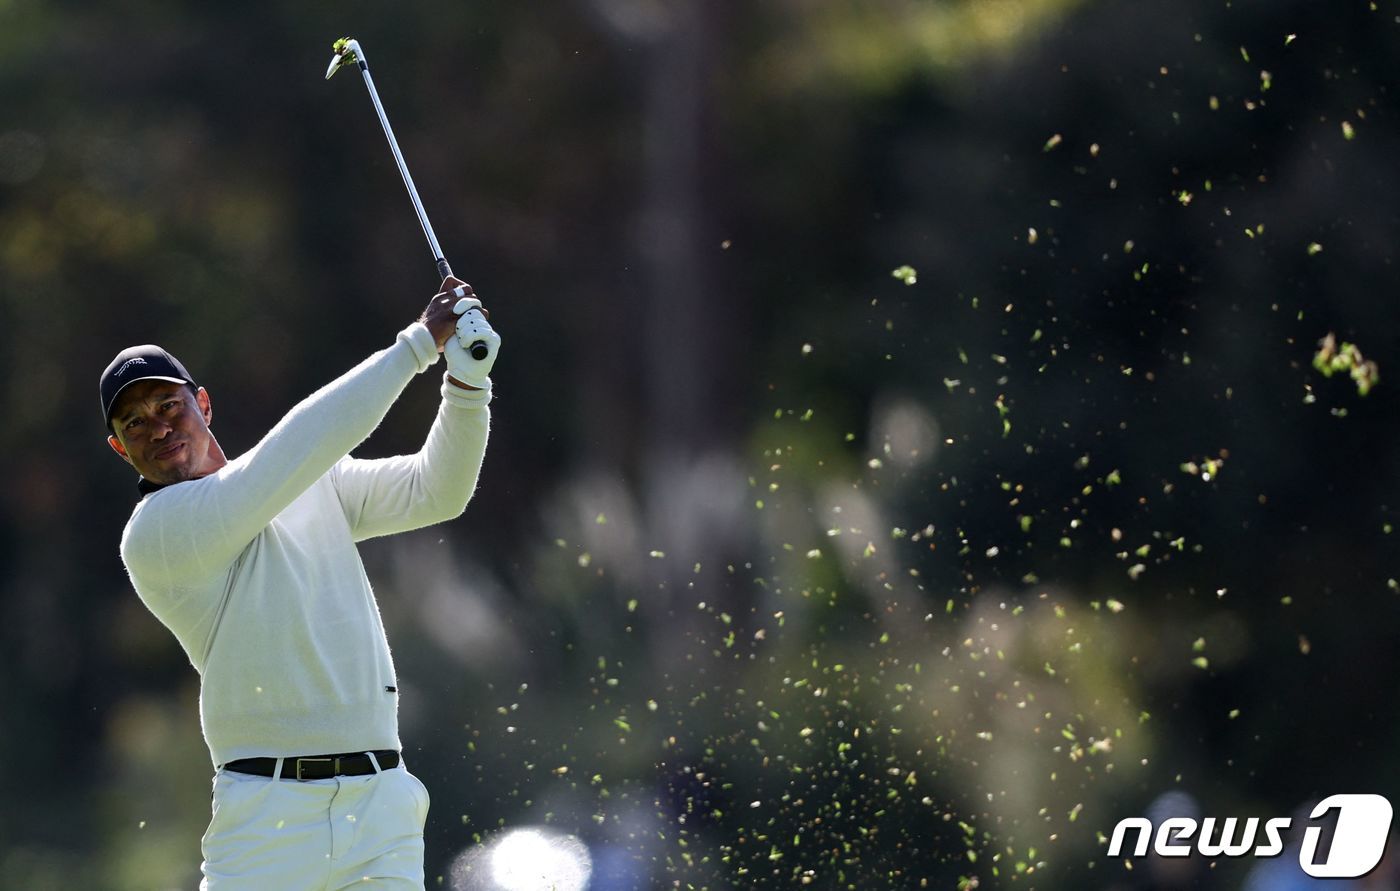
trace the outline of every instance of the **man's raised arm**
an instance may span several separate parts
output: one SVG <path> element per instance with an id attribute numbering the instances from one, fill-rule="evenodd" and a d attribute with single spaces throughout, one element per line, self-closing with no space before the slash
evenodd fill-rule
<path id="1" fill-rule="evenodd" d="M 131 572 L 157 584 L 180 585 L 224 570 L 270 521 L 374 430 L 412 377 L 435 363 L 439 350 L 454 330 L 456 316 L 451 311 L 458 299 L 449 292 L 436 295 L 420 320 L 399 333 L 395 344 L 374 354 L 294 407 L 254 448 L 209 475 L 168 487 L 145 498 L 134 514 L 121 543 L 123 556 Z"/>
<path id="2" fill-rule="evenodd" d="M 468 287 L 449 278 L 443 288 L 457 299 L 453 310 L 461 315 L 454 321 L 456 333 L 443 343 L 448 366 L 442 385 L 442 403 L 424 444 L 416 454 L 373 460 L 348 458 L 338 463 L 331 475 L 355 541 L 405 531 L 460 516 L 475 489 L 484 456 L 489 429 L 490 374 L 501 340 L 485 320 L 485 312 Z M 469 345 L 486 346 L 479 359 L 471 354 Z"/>

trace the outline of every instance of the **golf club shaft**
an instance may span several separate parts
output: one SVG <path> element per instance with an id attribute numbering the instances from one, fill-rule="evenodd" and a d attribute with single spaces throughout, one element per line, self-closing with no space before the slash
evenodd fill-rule
<path id="1" fill-rule="evenodd" d="M 358 64 L 380 122 L 405 185 L 409 194 L 439 271 L 440 276 L 444 279 L 452 275 L 451 269 L 444 256 L 410 174 L 379 97 L 367 65 L 363 60 L 359 60 Z"/>
<path id="2" fill-rule="evenodd" d="M 362 50 L 357 41 L 347 37 L 335 43 L 334 48 L 336 53 L 326 74 L 327 80 L 338 70 L 343 61 L 353 60 L 357 63 L 404 183 L 408 191 L 441 277 L 445 280 L 453 276 L 451 268 L 444 256 L 421 201 L 379 97 Z M 484 340 L 476 340 L 466 349 L 474 359 L 485 360 L 489 354 L 489 348 Z"/>

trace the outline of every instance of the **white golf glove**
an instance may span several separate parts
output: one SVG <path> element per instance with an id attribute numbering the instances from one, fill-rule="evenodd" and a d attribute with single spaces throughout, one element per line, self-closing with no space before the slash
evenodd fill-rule
<path id="1" fill-rule="evenodd" d="M 491 384 L 488 377 L 499 350 L 500 337 L 488 323 L 481 308 L 482 304 L 477 298 L 463 296 L 452 309 L 458 316 L 456 335 L 448 338 L 444 346 L 449 374 L 454 378 L 473 387 L 489 391 Z M 474 358 L 471 352 L 472 345 L 480 343 L 485 344 L 486 352 L 483 358 Z"/>

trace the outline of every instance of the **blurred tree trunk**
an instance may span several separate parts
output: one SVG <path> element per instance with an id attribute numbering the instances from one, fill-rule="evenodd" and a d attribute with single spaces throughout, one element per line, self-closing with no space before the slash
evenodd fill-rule
<path id="1" fill-rule="evenodd" d="M 708 275 L 699 247 L 703 202 L 701 121 L 706 104 L 708 17 L 704 3 L 686 0 L 662 5 L 641 0 L 585 0 L 587 8 L 606 33 L 625 48 L 640 47 L 642 161 L 639 204 L 631 226 L 632 252 L 643 260 L 639 353 L 631 367 L 617 366 L 624 373 L 636 373 L 636 359 L 641 361 L 643 412 L 638 424 L 647 465 L 668 464 L 700 452 L 714 433 L 714 367 L 722 365 L 713 312 L 701 312 Z"/>

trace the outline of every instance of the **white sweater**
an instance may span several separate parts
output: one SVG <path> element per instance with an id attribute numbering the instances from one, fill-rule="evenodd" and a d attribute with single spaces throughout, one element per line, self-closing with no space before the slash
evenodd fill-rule
<path id="1" fill-rule="evenodd" d="M 422 449 L 415 455 L 373 460 L 346 457 L 378 425 L 410 379 L 437 361 L 436 345 L 426 326 L 416 323 L 400 333 L 394 346 L 376 353 L 296 406 L 252 449 L 211 475 L 159 489 L 138 503 L 124 531 L 120 552 L 137 593 L 154 615 L 174 633 L 201 677 L 200 711 L 204 734 L 215 766 L 244 757 L 309 755 L 398 748 L 396 676 L 375 598 L 353 542 L 436 523 L 460 515 L 475 487 L 487 442 L 489 411 L 444 380 L 443 401 Z"/>

